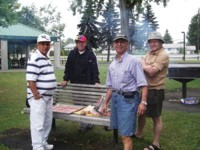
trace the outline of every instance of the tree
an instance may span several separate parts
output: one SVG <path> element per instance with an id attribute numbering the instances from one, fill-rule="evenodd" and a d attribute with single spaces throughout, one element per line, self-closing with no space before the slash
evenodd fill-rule
<path id="1" fill-rule="evenodd" d="M 22 7 L 21 11 L 18 12 L 18 22 L 34 28 L 38 29 L 42 31 L 45 31 L 45 27 L 41 21 L 39 16 L 37 15 L 38 13 L 38 11 L 36 7 L 34 7 L 36 6 L 32 4 L 31 6 Z"/>
<path id="2" fill-rule="evenodd" d="M 158 24 L 156 20 L 156 18 L 152 10 L 152 8 L 150 4 L 149 3 L 145 3 L 146 7 L 145 7 L 141 17 L 142 19 L 138 26 L 135 34 L 137 35 L 133 36 L 136 38 L 135 45 L 138 49 L 144 49 L 142 48 L 147 47 L 147 43 L 148 37 L 150 32 L 155 31 L 157 30 L 159 25 Z"/>
<path id="3" fill-rule="evenodd" d="M 17 19 L 17 13 L 16 13 L 18 9 L 20 6 L 21 5 L 17 3 L 17 0 L 0 0 L 0 26 L 6 27 L 11 24 L 15 23 Z"/>
<path id="4" fill-rule="evenodd" d="M 88 45 L 94 48 L 98 48 L 99 44 L 99 39 L 100 33 L 98 28 L 100 25 L 101 24 L 97 21 L 97 17 L 95 15 L 95 4 L 93 0 L 88 0 L 84 8 L 83 15 L 81 19 L 80 24 L 78 24 L 78 28 L 80 28 L 80 30 L 79 34 L 84 35 L 87 37 Z"/>
<path id="5" fill-rule="evenodd" d="M 61 17 L 60 12 L 58 12 L 56 11 L 56 7 L 52 7 L 51 4 L 44 6 L 39 8 L 39 10 L 36 8 L 34 4 L 33 4 L 29 7 L 22 7 L 22 10 L 18 12 L 18 22 L 32 27 L 40 30 L 45 31 L 54 35 L 61 37 L 64 35 L 63 33 L 65 26 L 65 24 L 61 23 Z"/>
<path id="6" fill-rule="evenodd" d="M 169 33 L 168 29 L 167 29 L 164 36 L 163 35 L 163 39 L 167 45 L 167 43 L 173 43 L 173 40 L 170 34 Z"/>
<path id="7" fill-rule="evenodd" d="M 120 11 L 121 19 L 121 32 L 124 33 L 129 36 L 129 13 L 133 12 L 131 11 L 133 10 L 140 11 L 143 6 L 144 3 L 145 5 L 145 3 L 150 1 L 151 2 L 155 2 L 157 4 L 163 3 L 163 4 L 165 7 L 168 0 L 119 0 Z"/>
<path id="8" fill-rule="evenodd" d="M 102 13 L 103 18 L 101 26 L 101 34 L 100 39 L 102 48 L 104 48 L 108 49 L 107 62 L 109 62 L 110 55 L 110 51 L 113 40 L 113 39 L 116 35 L 116 34 L 119 30 L 119 16 L 117 12 L 115 10 L 115 4 L 114 0 L 109 0 L 106 5 L 105 8 L 105 10 L 103 10 L 103 15 Z"/>
<path id="9" fill-rule="evenodd" d="M 130 46 L 130 52 L 132 53 L 133 49 L 133 45 L 134 47 L 136 43 L 136 40 L 139 38 L 135 36 L 136 34 L 137 29 L 137 25 L 138 15 L 135 15 L 133 11 L 131 14 L 130 12 L 130 20 L 129 18 L 130 22 L 129 28 L 130 36 L 129 42 Z"/>
<path id="10" fill-rule="evenodd" d="M 189 26 L 188 32 L 187 34 L 188 44 L 193 45 L 197 46 L 196 47 L 197 53 L 199 49 L 200 51 L 200 15 L 199 13 L 195 15 L 194 15 L 191 20 L 191 22 Z"/>
<path id="11" fill-rule="evenodd" d="M 157 4 L 163 3 L 164 6 L 166 6 L 168 0 L 119 0 L 120 15 L 121 23 L 121 32 L 127 35 L 129 39 L 130 35 L 129 28 L 129 17 L 131 12 L 132 14 L 132 10 L 141 10 L 141 7 L 142 9 L 144 3 L 149 2 L 155 2 Z M 84 4 L 83 1 L 84 0 L 72 0 L 71 9 L 74 13 L 75 15 L 77 11 L 81 13 L 81 9 L 82 9 Z M 103 5 L 105 0 L 97 0 L 95 1 L 97 13 L 98 16 L 98 12 L 103 8 L 102 5 Z M 91 0 L 85 0 L 87 2 Z"/>
<path id="12" fill-rule="evenodd" d="M 74 40 L 71 38 L 67 38 L 65 43 L 67 44 L 65 45 L 72 43 L 74 43 Z"/>
<path id="13" fill-rule="evenodd" d="M 139 26 L 137 23 L 135 27 L 135 32 L 133 36 L 131 37 L 134 41 L 134 45 L 136 50 L 137 49 L 142 50 L 144 48 L 146 40 L 147 35 L 146 34 L 144 31 L 145 30 L 141 27 L 143 27 L 139 22 Z"/>
<path id="14" fill-rule="evenodd" d="M 144 8 L 144 12 L 142 18 L 144 19 L 142 20 L 143 26 L 142 24 L 144 32 L 144 33 L 146 36 L 145 40 L 149 39 L 148 38 L 149 33 L 153 31 L 156 31 L 157 30 L 159 26 L 157 20 L 156 22 L 157 17 L 155 17 L 154 13 L 153 13 L 151 5 L 150 5 L 148 2 L 145 10 Z"/>
<path id="15" fill-rule="evenodd" d="M 45 25 L 46 31 L 47 31 L 53 35 L 59 36 L 60 37 L 64 36 L 63 32 L 65 28 L 65 24 L 63 23 L 61 23 L 61 13 L 56 11 L 57 8 L 52 6 L 53 5 L 49 4 L 48 5 L 41 7 L 40 8 L 39 13 L 40 19 L 43 24 L 44 27 Z"/>

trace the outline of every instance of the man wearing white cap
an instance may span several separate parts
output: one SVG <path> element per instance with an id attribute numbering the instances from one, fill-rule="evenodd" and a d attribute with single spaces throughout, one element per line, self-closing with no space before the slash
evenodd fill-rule
<path id="1" fill-rule="evenodd" d="M 51 39 L 50 39 L 49 35 L 43 34 L 42 34 L 38 36 L 37 41 L 37 49 L 30 57 L 27 64 L 26 78 L 27 82 L 27 96 L 28 102 L 30 106 L 30 123 L 31 135 L 33 150 L 48 150 L 53 149 L 53 145 L 48 144 L 47 141 L 51 129 L 52 121 L 52 111 L 53 101 L 52 96 L 54 91 L 56 87 L 56 80 L 54 72 L 53 67 L 50 60 L 47 56 L 47 54 L 50 48 Z"/>
<path id="2" fill-rule="evenodd" d="M 159 150 L 160 148 L 160 137 L 163 126 L 162 119 L 161 120 L 162 105 L 164 98 L 164 89 L 165 81 L 167 74 L 169 59 L 169 57 L 167 53 L 162 46 L 164 42 L 163 38 L 159 32 L 151 32 L 148 39 L 148 42 L 150 49 L 149 51 L 141 62 L 142 65 L 145 73 L 148 84 L 147 108 L 145 115 L 140 115 L 138 121 L 138 129 L 135 134 L 135 137 L 140 138 L 142 138 L 142 131 L 145 124 L 145 120 L 146 116 L 152 118 L 154 125 L 154 138 L 152 143 L 146 148 L 143 150 Z"/>

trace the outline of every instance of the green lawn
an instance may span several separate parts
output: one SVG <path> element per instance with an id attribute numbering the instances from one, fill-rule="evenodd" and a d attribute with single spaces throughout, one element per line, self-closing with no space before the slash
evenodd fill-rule
<path id="1" fill-rule="evenodd" d="M 15 128 L 25 129 L 29 129 L 29 119 L 28 115 L 24 115 L 22 112 L 23 107 L 25 107 L 26 87 L 25 72 L 9 72 L 7 73 L 0 73 L 0 134 L 0 138 L 2 138 L 2 132 Z M 200 127 L 200 115 L 198 114 L 189 113 L 173 111 L 174 112 L 164 111 L 163 114 L 164 125 L 164 129 L 163 133 L 161 137 L 161 144 L 163 149 L 176 150 L 200 150 L 200 133 L 199 135 Z M 112 132 L 105 132 L 101 126 L 95 126 L 94 129 L 86 133 L 82 133 L 80 134 L 77 130 L 78 125 L 79 124 L 60 120 L 57 123 L 57 131 L 51 134 L 50 141 L 59 140 L 67 145 L 74 144 L 83 149 L 91 150 L 114 149 L 112 143 Z M 152 121 L 148 118 L 144 133 L 144 141 L 134 140 L 134 144 L 137 150 L 139 150 L 146 146 L 150 144 L 152 139 Z M 173 80 L 167 80 L 166 87 L 167 91 L 172 91 L 181 88 L 181 84 Z M 101 75 L 100 78 L 102 84 L 105 84 L 107 69 L 108 65 L 104 64 L 99 65 Z M 188 83 L 188 88 L 200 88 L 200 79 L 198 79 Z M 57 80 L 58 82 L 62 81 L 63 70 L 57 70 L 56 73 Z M 0 150 L 7 150 L 8 148 L 4 145 L 0 143 Z M 122 144 L 120 138 L 119 140 L 118 149 L 122 149 Z"/>

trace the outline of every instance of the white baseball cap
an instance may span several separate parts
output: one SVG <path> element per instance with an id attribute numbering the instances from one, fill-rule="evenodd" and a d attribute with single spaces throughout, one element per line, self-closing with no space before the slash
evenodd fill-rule
<path id="1" fill-rule="evenodd" d="M 51 42 L 51 39 L 49 35 L 45 34 L 40 34 L 37 39 L 37 43 L 42 42 Z"/>

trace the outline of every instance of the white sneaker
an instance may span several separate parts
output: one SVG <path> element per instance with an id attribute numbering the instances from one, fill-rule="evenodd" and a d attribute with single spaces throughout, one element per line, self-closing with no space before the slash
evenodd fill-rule
<path id="1" fill-rule="evenodd" d="M 43 147 L 41 148 L 37 149 L 39 148 L 33 148 L 33 150 L 45 150 Z"/>
<path id="2" fill-rule="evenodd" d="M 45 146 L 44 144 L 44 149 L 47 150 L 52 150 L 54 146 L 53 144 L 46 144 Z"/>

